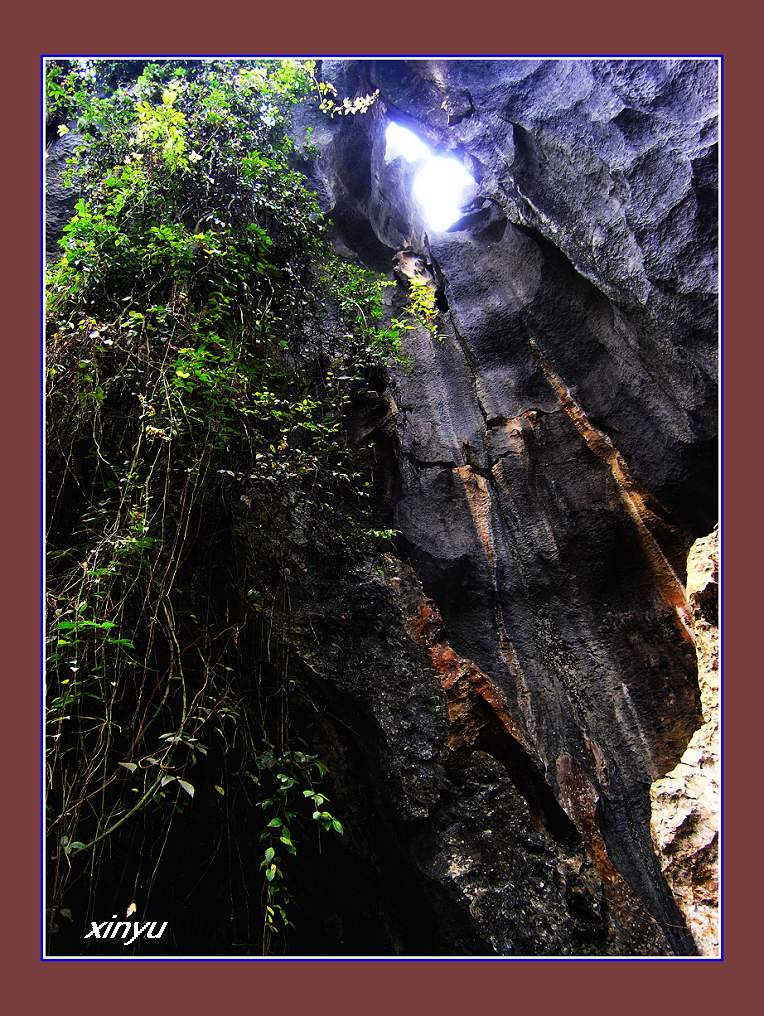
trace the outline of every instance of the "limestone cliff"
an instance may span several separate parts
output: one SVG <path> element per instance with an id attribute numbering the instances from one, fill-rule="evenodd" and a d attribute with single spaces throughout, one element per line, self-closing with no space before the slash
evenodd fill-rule
<path id="1" fill-rule="evenodd" d="M 405 307 L 408 274 L 418 272 L 436 292 L 438 334 L 416 327 L 403 340 L 407 362 L 360 396 L 349 421 L 349 437 L 373 456 L 378 508 L 400 535 L 382 563 L 360 560 L 343 570 L 304 533 L 291 533 L 290 614 L 272 622 L 289 645 L 303 703 L 295 706 L 335 775 L 333 799 L 346 824 L 341 872 L 310 883 L 298 952 L 427 955 L 709 955 L 715 950 L 717 799 L 713 580 L 687 579 L 687 551 L 717 520 L 717 69 L 713 60 L 324 60 L 317 70 L 345 95 L 380 94 L 368 114 L 332 119 L 306 107 L 295 126 L 296 164 L 310 179 L 332 220 L 335 246 L 348 257 L 398 279 L 390 310 Z M 385 129 L 391 120 L 415 130 L 436 152 L 458 154 L 475 177 L 477 194 L 456 224 L 442 233 L 428 230 L 411 195 L 411 170 L 402 160 L 385 160 Z M 708 547 L 695 543 L 690 575 Z M 247 514 L 241 506 L 237 524 L 246 542 Z"/>
<path id="2" fill-rule="evenodd" d="M 408 334 L 409 365 L 392 380 L 379 450 L 391 516 L 402 535 L 398 547 L 424 589 L 404 610 L 406 630 L 427 655 L 443 691 L 435 729 L 429 729 L 420 703 L 397 703 L 409 718 L 392 739 L 387 710 L 377 732 L 392 772 L 415 743 L 436 769 L 426 792 L 414 780 L 398 789 L 422 820 L 402 834 L 412 863 L 488 953 L 695 953 L 694 922 L 680 893 L 681 912 L 652 847 L 650 787 L 674 767 L 703 720 L 696 669 L 694 609 L 684 591 L 687 550 L 716 518 L 716 68 L 711 62 L 633 61 L 325 62 L 322 72 L 351 94 L 380 88 L 380 101 L 366 118 L 340 124 L 311 121 L 322 153 L 308 168 L 335 222 L 338 246 L 365 263 L 389 272 L 398 253 L 432 278 L 441 311 L 439 341 L 423 327 Z M 401 160 L 385 162 L 384 129 L 391 119 L 416 131 L 435 151 L 457 153 L 469 165 L 480 191 L 460 221 L 444 233 L 428 230 L 410 194 L 410 171 Z M 675 892 L 684 875 L 669 877 Z"/>
<path id="3" fill-rule="evenodd" d="M 687 592 L 693 611 L 693 622 L 698 658 L 698 671 L 704 723 L 695 731 L 678 765 L 651 787 L 652 814 L 651 823 L 653 839 L 664 871 L 701 953 L 707 956 L 717 956 L 720 944 L 719 911 L 720 753 L 720 695 L 718 607 L 719 560 L 718 532 L 717 528 L 710 535 L 695 542 L 688 558 Z"/>

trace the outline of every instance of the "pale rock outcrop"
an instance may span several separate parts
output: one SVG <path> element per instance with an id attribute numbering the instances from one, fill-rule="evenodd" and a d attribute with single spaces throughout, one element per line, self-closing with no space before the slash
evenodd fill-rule
<path id="1" fill-rule="evenodd" d="M 687 594 L 693 613 L 693 622 L 698 658 L 698 672 L 704 723 L 694 734 L 678 765 L 651 788 L 652 811 L 651 830 L 664 872 L 702 955 L 715 957 L 719 949 L 719 822 L 720 818 L 719 633 L 717 619 L 719 553 L 717 529 L 693 545 L 688 560 Z"/>

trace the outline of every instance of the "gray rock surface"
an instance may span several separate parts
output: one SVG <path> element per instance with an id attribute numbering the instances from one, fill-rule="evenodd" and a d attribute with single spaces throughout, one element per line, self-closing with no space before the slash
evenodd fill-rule
<path id="1" fill-rule="evenodd" d="M 72 157 L 80 139 L 74 133 L 70 132 L 48 144 L 46 153 L 45 176 L 46 199 L 45 206 L 46 247 L 45 252 L 46 260 L 49 265 L 60 257 L 61 251 L 58 242 L 62 235 L 64 227 L 73 214 L 76 196 L 72 189 L 65 185 L 63 175 L 67 167 L 67 160 Z"/>
<path id="2" fill-rule="evenodd" d="M 420 254 L 439 289 L 440 340 L 423 328 L 410 331 L 405 347 L 410 363 L 393 378 L 395 466 L 387 485 L 392 516 L 433 618 L 428 634 L 415 636 L 428 650 L 448 703 L 446 732 L 429 729 L 430 709 L 412 698 L 410 728 L 439 750 L 448 789 L 431 790 L 424 831 L 411 841 L 413 863 L 437 884 L 440 912 L 467 904 L 467 925 L 486 951 L 544 953 L 588 951 L 692 954 L 696 949 L 657 862 L 650 837 L 650 784 L 675 766 L 701 718 L 691 619 L 684 589 L 687 550 L 716 519 L 716 65 L 708 61 L 545 61 L 325 61 L 320 72 L 350 96 L 380 88 L 380 99 L 368 116 L 323 123 L 307 112 L 296 133 L 313 122 L 320 158 L 303 163 L 333 217 L 337 247 L 370 266 L 390 272 L 392 257 L 403 248 Z M 435 151 L 460 154 L 479 183 L 480 193 L 457 224 L 443 233 L 428 232 L 410 196 L 411 167 L 399 160 L 386 164 L 384 130 L 390 118 L 417 131 Z M 532 862 L 528 838 L 535 825 L 557 867 L 589 865 L 589 943 L 544 927 L 544 916 L 570 909 L 570 894 L 539 903 L 551 883 Z M 461 742 L 453 688 L 469 688 L 487 730 Z M 391 772 L 410 735 L 376 720 Z M 373 684 L 379 695 L 398 665 L 393 653 Z M 498 838 L 499 850 L 479 847 L 479 825 Z"/>

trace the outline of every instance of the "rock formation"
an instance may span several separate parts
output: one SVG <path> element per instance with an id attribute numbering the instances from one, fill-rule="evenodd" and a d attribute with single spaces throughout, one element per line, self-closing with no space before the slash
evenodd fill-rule
<path id="1" fill-rule="evenodd" d="M 410 363 L 394 377 L 394 476 L 386 485 L 399 546 L 423 588 L 404 611 L 406 629 L 439 677 L 445 706 L 435 738 L 416 699 L 401 703 L 420 750 L 443 770 L 430 792 L 417 800 L 424 831 L 410 835 L 410 862 L 437 884 L 478 937 L 480 951 L 503 953 L 607 952 L 693 954 L 696 946 L 652 848 L 650 786 L 675 766 L 702 719 L 694 650 L 695 616 L 684 589 L 687 550 L 716 518 L 716 66 L 703 61 L 325 62 L 321 71 L 351 95 L 380 88 L 380 101 L 365 118 L 339 124 L 310 120 L 322 154 L 307 167 L 334 220 L 338 246 L 374 268 L 430 272 L 442 307 L 439 340 L 423 328 L 410 331 L 404 347 Z M 416 131 L 435 151 L 459 154 L 478 181 L 480 193 L 451 230 L 429 232 L 410 196 L 411 170 L 403 161 L 385 162 L 384 129 L 391 119 Z M 390 741 L 383 721 L 380 737 L 392 757 L 401 755 L 410 733 Z M 585 932 L 566 922 L 583 906 Z"/>
<path id="2" fill-rule="evenodd" d="M 665 874 L 701 953 L 707 956 L 717 956 L 720 942 L 719 912 L 720 750 L 720 715 L 718 602 L 719 564 L 718 529 L 708 536 L 695 542 L 688 558 L 687 594 L 693 610 L 693 623 L 698 659 L 698 672 L 704 723 L 695 731 L 678 765 L 651 787 L 652 813 L 651 824 L 653 839 Z"/>
<path id="3" fill-rule="evenodd" d="M 690 955 L 713 952 L 716 828 L 715 720 L 711 717 L 713 612 L 702 582 L 686 587 L 687 551 L 716 523 L 717 215 L 718 70 L 712 60 L 323 61 L 318 72 L 347 96 L 380 92 L 367 115 L 331 119 L 305 108 L 295 124 L 296 158 L 331 215 L 336 246 L 347 256 L 399 279 L 392 308 L 405 306 L 407 272 L 431 279 L 440 313 L 438 333 L 414 327 L 403 341 L 408 363 L 395 370 L 385 391 L 366 393 L 349 425 L 358 444 L 373 443 L 378 497 L 400 537 L 380 567 L 364 561 L 340 575 L 303 534 L 292 542 L 292 612 L 283 627 L 307 693 L 304 705 L 335 775 L 334 801 L 346 824 L 347 876 L 332 898 L 332 951 L 464 955 Z M 479 191 L 460 221 L 444 233 L 428 230 L 411 196 L 411 168 L 400 160 L 385 161 L 385 127 L 392 120 L 416 131 L 434 151 L 459 155 L 475 177 Z M 352 933 L 341 911 L 363 884 L 374 897 L 369 926 Z M 316 938 L 298 943 L 303 952 L 322 951 Z M 708 770 L 690 777 L 687 767 L 702 762 Z"/>

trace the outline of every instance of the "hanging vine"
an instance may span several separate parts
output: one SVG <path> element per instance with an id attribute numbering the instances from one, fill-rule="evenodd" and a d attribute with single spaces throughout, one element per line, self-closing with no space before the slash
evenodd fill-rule
<path id="1" fill-rule="evenodd" d="M 51 936 L 69 921 L 92 921 L 102 900 L 101 872 L 125 866 L 116 888 L 140 911 L 148 905 L 179 824 L 192 822 L 194 808 L 214 815 L 208 853 L 243 872 L 241 885 L 261 884 L 260 909 L 246 918 L 243 950 L 269 952 L 293 923 L 288 871 L 306 835 L 343 833 L 322 786 L 327 766 L 290 725 L 290 659 L 283 629 L 290 612 L 285 540 L 299 526 L 346 554 L 369 537 L 369 479 L 343 438 L 344 419 L 355 392 L 396 355 L 399 330 L 382 325 L 383 280 L 336 258 L 327 239 L 325 219 L 305 181 L 290 165 L 289 111 L 299 102 L 327 102 L 310 61 L 50 62 L 47 112 L 51 129 L 81 139 L 67 177 L 80 196 L 47 281 L 48 661 L 46 772 Z M 251 543 L 246 554 L 236 551 L 234 516 L 246 508 Z"/>

